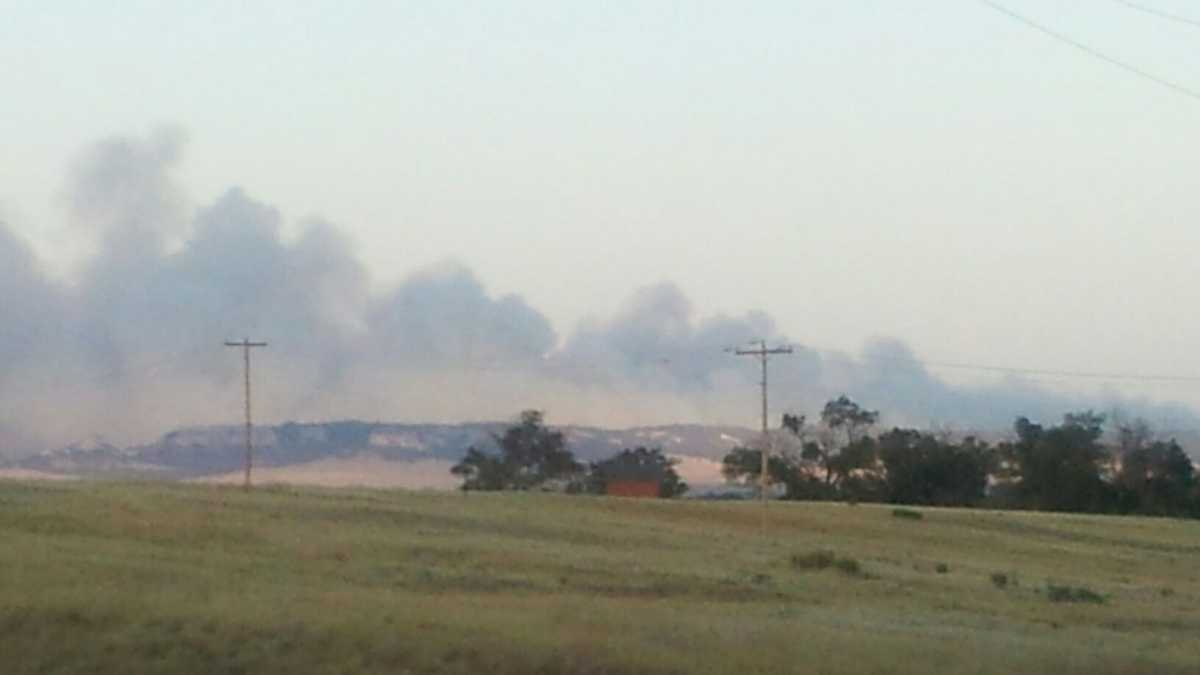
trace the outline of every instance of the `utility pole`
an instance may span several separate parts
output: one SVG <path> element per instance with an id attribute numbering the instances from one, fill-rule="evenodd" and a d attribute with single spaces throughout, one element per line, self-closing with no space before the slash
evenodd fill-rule
<path id="1" fill-rule="evenodd" d="M 248 338 L 244 338 L 241 342 L 227 341 L 223 344 L 228 347 L 239 347 L 243 349 L 244 364 L 245 416 L 245 449 L 244 472 L 244 489 L 249 490 L 251 483 L 251 472 L 253 459 L 252 423 L 251 400 L 251 377 L 250 354 L 251 348 L 266 347 L 268 342 L 251 342 Z"/>
<path id="2" fill-rule="evenodd" d="M 767 501 L 768 479 L 768 457 L 771 446 L 768 425 L 768 360 L 771 355 L 794 353 L 792 347 L 787 346 L 768 348 L 765 340 L 758 340 L 757 347 L 750 349 L 737 349 L 733 352 L 739 356 L 753 356 L 759 358 L 761 366 L 762 430 L 761 468 L 760 475 L 760 497 L 765 507 Z"/>

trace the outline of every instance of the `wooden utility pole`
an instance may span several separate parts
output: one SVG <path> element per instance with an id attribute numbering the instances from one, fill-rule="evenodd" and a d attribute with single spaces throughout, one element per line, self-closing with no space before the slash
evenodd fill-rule
<path id="1" fill-rule="evenodd" d="M 760 497 L 764 505 L 767 501 L 768 479 L 768 457 L 771 445 L 768 424 L 768 360 L 771 355 L 793 353 L 792 347 L 787 346 L 768 348 L 765 340 L 758 340 L 757 347 L 750 349 L 735 349 L 734 354 L 741 356 L 754 356 L 760 359 L 761 365 L 762 431 L 761 467 L 760 476 Z"/>
<path id="2" fill-rule="evenodd" d="M 249 490 L 251 483 L 251 472 L 253 461 L 252 421 L 251 398 L 251 376 L 250 353 L 251 348 L 266 347 L 267 342 L 251 342 L 248 338 L 244 338 L 241 342 L 227 341 L 223 344 L 228 347 L 239 347 L 243 349 L 244 364 L 245 416 L 245 448 L 244 471 L 244 489 Z"/>

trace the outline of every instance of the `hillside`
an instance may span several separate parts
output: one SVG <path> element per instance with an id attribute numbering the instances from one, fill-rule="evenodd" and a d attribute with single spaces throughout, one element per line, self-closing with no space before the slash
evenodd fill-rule
<path id="1" fill-rule="evenodd" d="M 282 476 L 309 475 L 321 467 L 337 469 L 353 461 L 361 464 L 381 460 L 401 462 L 440 462 L 446 466 L 461 458 L 469 445 L 491 450 L 493 434 L 503 431 L 507 423 L 407 424 L 354 421 L 295 423 L 255 427 L 255 463 L 260 468 L 300 467 L 298 471 L 275 472 Z M 217 477 L 241 470 L 244 454 L 243 427 L 235 425 L 186 428 L 170 432 L 154 443 L 130 448 L 118 448 L 97 438 L 9 463 L 8 469 L 83 477 L 186 478 Z M 561 427 L 575 456 L 588 461 L 605 459 L 621 449 L 642 446 L 660 447 L 670 454 L 718 462 L 731 447 L 755 436 L 753 431 L 738 427 L 694 425 L 667 425 L 619 429 L 573 426 Z"/>
<path id="2" fill-rule="evenodd" d="M 645 501 L 530 494 L 462 494 L 274 489 L 255 490 L 160 483 L 0 482 L 0 670 L 6 673 L 76 672 L 367 673 L 1015 673 L 1195 673 L 1200 614 L 1200 522 L 928 509 L 922 519 L 895 517 L 888 507 L 798 503 L 759 504 Z"/>

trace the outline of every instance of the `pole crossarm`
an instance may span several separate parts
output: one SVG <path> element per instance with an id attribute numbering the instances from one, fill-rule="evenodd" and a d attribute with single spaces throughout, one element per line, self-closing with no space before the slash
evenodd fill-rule
<path id="1" fill-rule="evenodd" d="M 792 354 L 794 350 L 789 346 L 769 348 L 764 347 L 756 349 L 738 349 L 733 352 L 737 355 L 746 355 L 765 356 L 777 354 Z"/>

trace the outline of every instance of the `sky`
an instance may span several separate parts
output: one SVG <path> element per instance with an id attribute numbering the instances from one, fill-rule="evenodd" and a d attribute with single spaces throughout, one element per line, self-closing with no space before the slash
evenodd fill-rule
<path id="1" fill-rule="evenodd" d="M 507 2 L 109 3 L 0 1 L 0 219 L 56 284 L 79 289 L 107 250 L 105 226 L 80 215 L 80 172 L 107 139 L 131 139 L 172 155 L 157 166 L 182 225 L 161 235 L 166 253 L 187 248 L 195 214 L 237 193 L 276 210 L 281 242 L 299 246 L 310 222 L 331 222 L 374 297 L 386 296 L 431 269 L 460 269 L 496 298 L 513 295 L 548 321 L 551 347 L 566 345 L 588 326 L 613 325 L 649 286 L 668 283 L 699 317 L 769 315 L 774 335 L 802 345 L 856 354 L 877 340 L 896 340 L 920 360 L 1059 370 L 1200 376 L 1200 321 L 1187 310 L 1200 299 L 1191 261 L 1200 238 L 1196 184 L 1199 99 L 1139 77 L 1020 23 L 982 2 Z M 1200 28 L 1108 1 L 1007 0 L 1006 7 L 1158 77 L 1200 90 Z M 1129 394 L 1200 406 L 1200 382 L 1122 383 Z M 1117 385 L 1106 381 L 1044 378 L 1043 386 L 1094 393 Z M 936 376 L 968 387 L 995 382 L 994 374 L 947 368 Z M 1153 8 L 1199 19 L 1200 12 L 1183 0 L 1153 0 Z"/>

